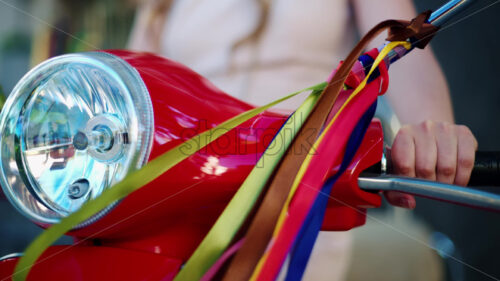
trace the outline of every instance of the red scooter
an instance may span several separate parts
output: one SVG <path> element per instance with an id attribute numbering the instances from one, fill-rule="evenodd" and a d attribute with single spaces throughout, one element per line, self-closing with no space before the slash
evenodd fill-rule
<path id="1" fill-rule="evenodd" d="M 17 85 L 4 106 L 0 119 L 1 136 L 0 145 L 0 180 L 5 195 L 19 211 L 41 227 L 48 227 L 80 208 L 87 201 L 97 197 L 108 187 L 120 181 L 130 172 L 138 169 L 151 160 L 198 134 L 254 107 L 222 92 L 201 76 L 179 64 L 151 54 L 113 50 L 60 56 L 44 62 L 28 73 Z M 49 247 L 28 274 L 28 280 L 172 280 L 202 240 L 288 117 L 282 113 L 265 111 L 219 138 L 140 189 L 81 223 L 69 233 L 75 240 L 74 245 Z M 366 209 L 379 207 L 382 201 L 378 191 L 392 190 L 500 212 L 500 196 L 468 188 L 390 175 L 390 165 L 383 155 L 384 141 L 381 122 L 372 121 L 353 160 L 336 184 L 331 196 L 343 202 L 329 200 L 322 229 L 328 231 L 348 230 L 363 225 L 366 219 Z M 472 179 L 497 178 L 500 165 L 499 154 L 478 154 L 478 164 Z M 0 260 L 0 278 L 7 281 L 12 275 L 19 256 L 7 256 Z M 451 1 L 456 3 L 433 17 L 438 21 L 447 13 L 456 12 L 465 1 Z M 386 59 L 387 65 L 403 56 L 396 51 Z M 329 168 L 332 175 L 340 168 L 338 163 Z M 341 104 L 345 98 L 341 94 L 336 103 Z"/>

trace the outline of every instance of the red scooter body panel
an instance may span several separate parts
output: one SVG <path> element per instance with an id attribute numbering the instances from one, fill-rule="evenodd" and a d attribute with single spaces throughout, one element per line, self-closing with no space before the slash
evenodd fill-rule
<path id="1" fill-rule="evenodd" d="M 373 121 L 368 128 L 362 143 L 348 168 L 337 181 L 334 188 L 332 189 L 331 198 L 328 203 L 323 223 L 322 230 L 328 230 L 335 231 L 348 230 L 363 225 L 366 221 L 366 209 L 380 207 L 381 203 L 381 199 L 380 195 L 361 190 L 358 185 L 358 178 L 361 172 L 370 167 L 378 163 L 382 159 L 383 153 L 383 133 L 380 121 Z M 332 170 L 332 174 L 338 170 L 338 166 Z"/>
<path id="2" fill-rule="evenodd" d="M 27 280 L 76 281 L 101 281 L 118 280 L 165 281 L 172 280 L 177 273 L 182 263 L 181 261 L 169 258 L 158 254 L 122 249 L 97 246 L 53 246 L 48 249 L 38 260 L 34 267 L 30 270 Z M 19 258 L 6 259 L 0 262 L 0 276 L 1 280 L 11 280 L 10 277 Z"/>
<path id="3" fill-rule="evenodd" d="M 219 139 L 177 165 L 149 184 L 124 199 L 109 213 L 94 224 L 70 233 L 78 237 L 87 237 L 91 235 L 99 240 L 102 245 L 155 252 L 183 260 L 187 259 L 205 235 L 256 163 L 267 146 L 287 118 L 285 115 L 267 111 L 232 130 Z M 137 69 L 148 89 L 151 97 L 155 118 L 153 144 L 150 159 L 154 158 L 199 133 L 214 127 L 224 121 L 254 107 L 230 96 L 221 91 L 201 76 L 184 66 L 152 54 L 123 51 L 106 51 L 122 58 Z M 340 190 L 336 188 L 336 192 L 343 192 L 353 196 L 345 198 L 345 202 L 355 207 L 374 207 L 380 205 L 380 197 L 374 194 L 360 191 L 354 178 L 359 171 L 355 171 L 350 179 L 345 179 L 346 187 Z M 362 224 L 364 215 L 351 208 L 350 215 L 334 224 L 327 218 L 329 230 L 345 230 Z M 332 205 L 337 210 L 348 213 L 344 206 Z M 351 188 L 352 183 L 357 190 L 349 192 L 344 190 Z M 352 170 L 362 166 L 353 165 Z M 356 196 L 367 199 L 358 200 Z"/>
<path id="4" fill-rule="evenodd" d="M 40 268 L 35 267 L 29 277 L 38 280 L 42 277 L 58 276 L 54 268 L 74 266 L 73 274 L 63 280 L 151 280 L 130 277 L 135 273 L 126 274 L 124 279 L 111 274 L 109 268 L 119 267 L 128 272 L 142 265 L 165 269 L 164 276 L 152 280 L 170 280 L 182 263 L 186 261 L 204 237 L 288 117 L 287 115 L 266 111 L 225 134 L 217 140 L 180 163 L 147 185 L 131 194 L 116 205 L 111 211 L 94 223 L 71 232 L 81 243 L 47 259 Z M 153 144 L 149 161 L 198 134 L 254 107 L 222 92 L 201 76 L 179 64 L 153 54 L 124 51 L 105 51 L 120 57 L 136 68 L 149 90 L 154 110 L 154 127 Z M 365 208 L 380 206 L 380 195 L 361 191 L 357 184 L 357 177 L 363 169 L 379 161 L 382 156 L 382 131 L 379 123 L 372 123 L 353 162 L 334 188 L 333 197 L 342 200 L 329 202 L 324 224 L 324 230 L 346 230 L 363 224 L 365 220 Z M 0 262 L 0 277 L 8 276 L 12 272 L 14 260 Z M 58 245 L 45 252 L 46 257 L 63 249 Z M 332 167 L 332 175 L 338 167 Z M 340 97 L 335 108 L 342 102 Z M 93 273 L 100 275 L 93 279 Z M 110 267 L 98 267 L 105 264 Z"/>
<path id="5" fill-rule="evenodd" d="M 103 245 L 158 252 L 176 258 L 186 260 L 199 243 L 258 160 L 260 156 L 288 116 L 270 112 L 265 112 L 230 131 L 216 141 L 180 163 L 152 182 L 121 201 L 115 208 L 94 224 L 72 232 L 71 235 L 82 237 L 92 236 L 100 239 Z M 207 80 L 184 66 L 152 54 L 136 53 L 125 51 L 108 51 L 121 57 L 137 69 L 148 89 L 151 97 L 154 113 L 154 130 L 151 160 L 201 132 L 211 128 L 253 107 L 220 91 Z"/>

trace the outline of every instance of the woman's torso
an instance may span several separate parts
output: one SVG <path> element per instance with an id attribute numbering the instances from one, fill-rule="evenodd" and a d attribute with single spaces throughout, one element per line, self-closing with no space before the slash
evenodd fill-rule
<path id="1" fill-rule="evenodd" d="M 174 1 L 163 25 L 162 32 L 156 52 L 187 65 L 209 79 L 217 86 L 229 94 L 253 104 L 262 105 L 288 93 L 307 87 L 325 80 L 341 59 L 345 57 L 353 44 L 354 34 L 351 11 L 348 0 L 274 0 L 270 6 L 267 24 L 257 40 L 233 48 L 240 40 L 248 36 L 258 25 L 261 13 L 258 0 L 183 0 Z M 131 47 L 140 49 L 146 44 L 152 45 L 142 38 L 131 42 Z M 300 103 L 300 98 L 278 106 L 290 109 L 296 108 Z"/>

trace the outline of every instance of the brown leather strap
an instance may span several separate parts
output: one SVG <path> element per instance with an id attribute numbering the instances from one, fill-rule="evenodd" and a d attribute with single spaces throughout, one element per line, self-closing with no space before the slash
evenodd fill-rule
<path id="1" fill-rule="evenodd" d="M 412 44 L 417 47 L 423 49 L 428 44 L 435 34 L 439 28 L 430 24 L 426 23 L 432 11 L 427 11 L 420 14 L 410 22 L 406 21 L 399 21 L 401 25 L 391 26 L 389 33 L 388 41 L 403 41 L 410 38 L 413 39 Z"/>
<path id="2" fill-rule="evenodd" d="M 266 248 L 274 230 L 279 215 L 288 195 L 297 173 L 312 145 L 317 138 L 324 123 L 340 92 L 343 88 L 345 80 L 354 64 L 372 39 L 388 28 L 395 28 L 392 33 L 395 38 L 405 40 L 416 34 L 420 29 L 417 23 L 411 23 L 393 20 L 388 20 L 378 24 L 365 35 L 354 48 L 334 76 L 327 87 L 322 93 L 318 102 L 299 132 L 284 157 L 269 185 L 268 190 L 248 230 L 244 243 L 232 261 L 223 279 L 227 281 L 242 280 L 248 280 Z M 411 26 L 412 30 L 409 31 L 405 28 Z M 396 38 L 400 33 L 405 34 Z"/>

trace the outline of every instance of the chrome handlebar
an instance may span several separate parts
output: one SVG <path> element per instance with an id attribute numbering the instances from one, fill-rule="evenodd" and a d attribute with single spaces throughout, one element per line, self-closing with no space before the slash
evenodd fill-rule
<path id="1" fill-rule="evenodd" d="M 359 177 L 358 182 L 359 187 L 366 191 L 397 191 L 428 198 L 467 206 L 477 208 L 485 209 L 500 212 L 500 195 L 495 194 L 474 189 L 431 181 L 420 179 L 389 175 L 381 175 L 373 177 Z"/>

